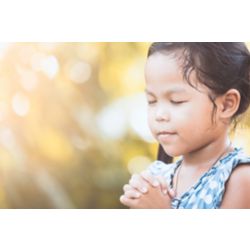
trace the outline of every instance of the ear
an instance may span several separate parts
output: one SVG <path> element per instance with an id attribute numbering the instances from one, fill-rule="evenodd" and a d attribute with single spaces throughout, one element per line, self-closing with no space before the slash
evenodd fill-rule
<path id="1" fill-rule="evenodd" d="M 220 118 L 223 119 L 231 119 L 233 116 L 237 111 L 239 107 L 240 103 L 241 96 L 238 90 L 234 89 L 230 89 L 223 95 L 219 98 L 217 106 L 220 114 Z"/>

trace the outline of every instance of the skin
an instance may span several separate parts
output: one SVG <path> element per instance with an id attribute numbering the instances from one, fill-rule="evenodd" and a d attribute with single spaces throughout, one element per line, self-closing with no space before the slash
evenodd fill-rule
<path id="1" fill-rule="evenodd" d="M 219 157 L 232 150 L 232 147 L 228 148 L 229 139 L 228 134 L 230 122 L 233 116 L 236 112 L 240 103 L 240 93 L 235 89 L 230 89 L 223 95 L 216 97 L 215 102 L 217 106 L 217 111 L 212 122 L 212 118 L 213 104 L 209 98 L 209 95 L 213 94 L 207 87 L 196 81 L 195 72 L 191 72 L 191 79 L 196 88 L 191 87 L 183 78 L 180 65 L 180 61 L 173 54 L 155 53 L 148 58 L 145 68 L 146 92 L 148 103 L 148 123 L 151 131 L 156 140 L 160 143 L 167 154 L 173 157 L 183 155 L 183 162 L 179 174 L 177 187 L 175 191 L 170 189 L 163 178 L 159 176 L 155 177 L 150 175 L 148 171 L 132 176 L 128 184 L 123 187 L 124 193 L 120 198 L 121 203 L 131 208 L 171 208 L 171 199 L 176 196 L 179 197 L 198 181 L 201 176 L 210 168 Z M 250 196 L 250 168 L 245 165 L 236 168 L 231 175 L 229 180 L 226 185 L 225 194 L 220 208 L 250 208 Z M 163 130 L 173 133 L 167 137 L 157 134 Z M 176 175 L 174 181 L 174 187 L 176 184 Z"/>

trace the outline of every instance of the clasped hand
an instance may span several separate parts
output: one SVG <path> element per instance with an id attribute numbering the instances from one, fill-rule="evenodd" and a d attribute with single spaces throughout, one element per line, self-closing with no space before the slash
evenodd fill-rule
<path id="1" fill-rule="evenodd" d="M 162 176 L 154 176 L 147 170 L 139 174 L 134 174 L 129 181 L 129 183 L 123 186 L 124 194 L 120 198 L 120 202 L 126 206 L 130 208 L 158 208 L 156 209 L 165 208 L 171 208 L 171 201 L 175 196 L 175 192 L 169 188 L 165 180 Z"/>

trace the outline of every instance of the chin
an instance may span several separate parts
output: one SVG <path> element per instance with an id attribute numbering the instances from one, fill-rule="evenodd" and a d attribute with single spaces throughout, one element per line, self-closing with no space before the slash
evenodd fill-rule
<path id="1" fill-rule="evenodd" d="M 165 145 L 161 145 L 164 150 L 166 154 L 172 157 L 177 157 L 183 155 L 183 151 L 180 151 L 182 150 L 176 148 L 176 147 L 167 146 Z"/>

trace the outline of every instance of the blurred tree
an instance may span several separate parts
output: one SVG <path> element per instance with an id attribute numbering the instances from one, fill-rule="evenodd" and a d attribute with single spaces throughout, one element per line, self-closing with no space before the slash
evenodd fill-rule
<path id="1" fill-rule="evenodd" d="M 122 207 L 119 203 L 119 197 L 122 191 L 122 185 L 129 179 L 128 162 L 139 154 L 153 158 L 155 153 L 151 146 L 147 147 L 144 141 L 129 127 L 127 113 L 121 114 L 124 118 L 122 123 L 116 123 L 116 118 L 111 116 L 106 131 L 119 130 L 119 126 L 126 129 L 117 137 L 110 137 L 110 131 L 107 136 L 103 131 L 103 121 L 98 118 L 105 108 L 112 112 L 113 104 L 121 98 L 138 93 L 143 89 L 143 66 L 147 45 L 143 43 L 18 43 L 3 46 L 0 67 L 0 85 L 1 91 L 0 98 L 0 146 L 1 154 L 0 158 L 1 168 L 0 207 L 17 208 L 111 208 Z M 122 112 L 130 98 L 118 109 Z"/>
<path id="2" fill-rule="evenodd" d="M 5 208 L 123 208 L 118 199 L 122 192 L 122 187 L 128 180 L 131 173 L 137 172 L 147 167 L 150 162 L 156 158 L 158 145 L 153 141 L 146 124 L 146 104 L 144 96 L 144 64 L 149 43 L 16 43 L 14 44 L 1 44 L 0 49 L 0 202 L 0 207 Z M 238 131 L 244 131 L 236 137 L 249 149 L 249 142 L 244 140 L 245 134 L 249 132 L 250 120 L 248 116 L 240 124 L 245 126 Z"/>

